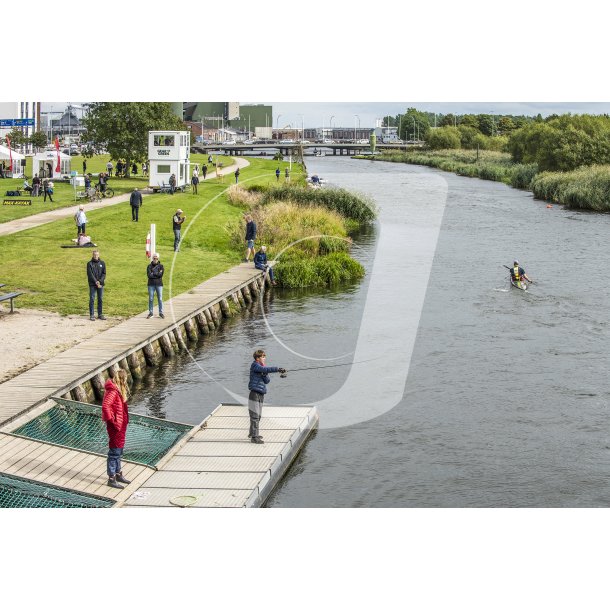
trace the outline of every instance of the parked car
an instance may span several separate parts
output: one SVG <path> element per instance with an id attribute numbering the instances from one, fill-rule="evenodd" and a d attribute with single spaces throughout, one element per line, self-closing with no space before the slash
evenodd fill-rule
<path id="1" fill-rule="evenodd" d="M 231 140 L 227 140 L 223 142 L 223 145 L 235 145 L 237 144 L 236 140 L 232 139 Z"/>

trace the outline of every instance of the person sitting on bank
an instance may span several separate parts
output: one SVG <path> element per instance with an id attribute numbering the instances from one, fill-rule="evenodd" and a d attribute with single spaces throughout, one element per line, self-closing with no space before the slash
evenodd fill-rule
<path id="1" fill-rule="evenodd" d="M 26 177 L 23 184 L 23 189 L 25 192 L 32 193 L 33 189 L 29 184 Z"/>
<path id="2" fill-rule="evenodd" d="M 277 286 L 274 276 L 273 267 L 267 263 L 266 247 L 264 244 L 255 255 L 254 260 L 255 268 L 262 270 L 264 273 L 268 273 L 273 286 Z"/>

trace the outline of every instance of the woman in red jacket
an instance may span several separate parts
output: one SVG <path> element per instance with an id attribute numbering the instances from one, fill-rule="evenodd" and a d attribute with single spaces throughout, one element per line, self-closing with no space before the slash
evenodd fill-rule
<path id="1" fill-rule="evenodd" d="M 128 395 L 127 372 L 121 368 L 115 375 L 113 380 L 109 379 L 105 384 L 105 392 L 102 407 L 102 420 L 106 422 L 109 441 L 109 449 L 107 461 L 108 485 L 118 489 L 124 488 L 120 483 L 128 484 L 131 482 L 123 476 L 121 468 L 121 457 L 124 449 L 126 432 L 129 420 L 128 407 L 126 400 Z"/>

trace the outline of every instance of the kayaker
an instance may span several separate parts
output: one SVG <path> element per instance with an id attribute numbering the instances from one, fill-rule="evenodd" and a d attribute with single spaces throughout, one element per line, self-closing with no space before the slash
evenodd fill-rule
<path id="1" fill-rule="evenodd" d="M 526 274 L 523 268 L 519 266 L 518 260 L 514 260 L 513 267 L 509 269 L 512 282 L 518 282 L 522 279 L 526 280 L 531 283 L 532 281 Z"/>

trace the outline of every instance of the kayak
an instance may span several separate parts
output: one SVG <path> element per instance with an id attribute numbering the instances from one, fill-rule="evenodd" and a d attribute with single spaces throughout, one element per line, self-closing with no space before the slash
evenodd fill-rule
<path id="1" fill-rule="evenodd" d="M 511 276 L 510 281 L 512 286 L 518 289 L 523 290 L 527 290 L 527 283 L 524 281 L 519 280 L 515 281 Z"/>

